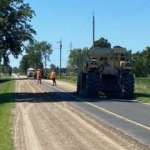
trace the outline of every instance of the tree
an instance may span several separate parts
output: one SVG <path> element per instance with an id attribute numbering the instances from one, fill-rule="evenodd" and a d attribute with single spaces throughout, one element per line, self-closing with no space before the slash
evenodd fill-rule
<path id="1" fill-rule="evenodd" d="M 84 48 L 82 49 L 75 49 L 71 50 L 69 57 L 68 65 L 68 69 L 69 68 L 74 71 L 79 67 L 81 67 L 82 63 L 83 65 L 83 61 L 85 61 L 87 59 L 88 55 L 89 48 L 88 50 L 88 48 Z"/>
<path id="2" fill-rule="evenodd" d="M 44 65 L 46 70 L 47 65 L 47 61 L 50 61 L 50 54 L 52 54 L 52 48 L 51 44 L 47 43 L 46 41 L 42 41 L 42 42 L 37 43 L 40 51 L 41 51 L 42 56 L 44 60 Z"/>
<path id="3" fill-rule="evenodd" d="M 28 61 L 28 55 L 24 55 L 20 63 L 19 69 L 21 73 L 26 73 L 27 69 L 31 66 L 30 65 Z"/>
<path id="4" fill-rule="evenodd" d="M 39 54 L 41 58 L 44 63 L 44 64 L 45 69 L 47 65 L 47 61 L 50 61 L 50 54 L 52 54 L 52 48 L 51 44 L 47 43 L 49 42 L 44 41 L 38 42 L 39 41 L 35 41 L 31 43 L 30 43 L 26 49 L 26 52 L 29 53 L 29 54 L 35 52 L 33 53 L 38 53 Z"/>
<path id="5" fill-rule="evenodd" d="M 82 52 L 81 54 L 82 50 L 80 49 L 74 49 L 70 51 L 69 59 L 68 64 L 70 69 L 74 69 L 73 70 L 77 68 L 78 65 L 80 60 L 81 60 L 81 58 Z"/>
<path id="6" fill-rule="evenodd" d="M 56 70 L 57 68 L 55 64 L 51 64 L 50 66 L 50 70 Z"/>
<path id="7" fill-rule="evenodd" d="M 13 67 L 12 70 L 13 73 L 17 74 L 19 71 L 18 67 Z"/>
<path id="8" fill-rule="evenodd" d="M 102 37 L 100 39 L 94 42 L 94 46 L 96 47 L 105 48 L 111 48 L 111 45 L 108 41 L 108 40 Z"/>
<path id="9" fill-rule="evenodd" d="M 27 47 L 26 45 L 26 55 L 24 56 L 23 57 L 20 63 L 20 69 L 24 74 L 28 68 L 31 67 L 37 69 L 39 68 L 43 69 L 43 62 L 45 62 L 45 56 L 47 60 L 48 59 L 50 58 L 50 54 L 52 53 L 51 45 L 48 43 L 44 41 L 42 42 L 35 41 L 31 42 Z"/>
<path id="10" fill-rule="evenodd" d="M 143 56 L 144 60 L 143 59 L 144 63 L 144 64 L 147 75 L 150 75 L 150 47 L 146 47 L 143 52 Z"/>
<path id="11" fill-rule="evenodd" d="M 33 34 L 35 34 L 35 32 L 30 23 L 32 18 L 34 14 L 34 12 L 29 5 L 22 0 L 1 0 L 0 3 L 0 59 L 3 58 L 3 62 L 6 66 L 9 62 L 9 55 L 11 54 L 15 57 L 17 58 L 19 54 L 21 54 L 25 46 L 25 42 L 28 41 L 32 41 L 33 37 Z"/>
<path id="12" fill-rule="evenodd" d="M 132 56 L 133 66 L 133 72 L 134 72 L 136 76 L 140 76 L 145 77 L 149 75 L 150 75 L 150 47 L 146 47 L 142 52 L 138 52 L 133 54 Z"/>
<path id="13" fill-rule="evenodd" d="M 39 42 L 35 41 L 31 43 L 26 47 L 27 58 L 28 60 L 29 67 L 32 67 L 37 69 L 38 68 L 43 68 L 42 56 L 42 52 L 41 51 Z"/>

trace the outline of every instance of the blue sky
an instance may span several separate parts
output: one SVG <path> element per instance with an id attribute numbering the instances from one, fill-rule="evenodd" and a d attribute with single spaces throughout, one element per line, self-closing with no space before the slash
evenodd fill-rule
<path id="1" fill-rule="evenodd" d="M 37 0 L 26 0 L 24 1 L 30 3 L 30 6 L 35 10 L 36 14 L 32 21 L 33 26 L 37 32 L 37 35 L 34 37 L 38 40 L 41 41 L 45 40 L 52 44 L 54 50 L 51 56 L 51 62 L 59 66 L 59 53 L 57 41 L 61 38 L 63 42 L 63 54 L 62 56 L 63 66 L 66 66 L 68 58 L 69 52 L 69 46 L 71 41 L 74 48 L 80 48 L 87 47 L 91 46 L 92 42 L 92 13 L 95 12 L 96 24 L 96 39 L 103 37 L 107 38 L 112 44 L 112 46 L 116 45 L 120 45 L 129 49 L 133 49 L 133 52 L 141 50 L 145 47 L 149 45 L 150 47 L 150 0 Z M 11 65 L 18 66 L 20 59 L 16 60 L 16 59 L 11 58 Z"/>

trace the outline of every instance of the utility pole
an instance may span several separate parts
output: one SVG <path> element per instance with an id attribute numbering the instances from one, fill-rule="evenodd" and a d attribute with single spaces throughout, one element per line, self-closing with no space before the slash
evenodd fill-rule
<path id="1" fill-rule="evenodd" d="M 46 53 L 44 57 L 45 61 L 45 70 L 44 74 L 45 72 L 45 76 L 47 79 L 47 61 L 46 63 L 47 58 Z"/>
<path id="2" fill-rule="evenodd" d="M 93 27 L 92 31 L 93 35 L 93 49 L 95 47 L 95 43 L 94 45 L 95 39 L 95 16 L 93 12 L 93 21 L 92 25 Z"/>
<path id="3" fill-rule="evenodd" d="M 73 45 L 72 47 L 72 42 L 70 42 L 70 50 L 71 52 Z"/>
<path id="4" fill-rule="evenodd" d="M 61 78 L 61 74 L 62 62 L 62 43 L 61 39 L 58 43 L 60 44 L 60 66 L 59 70 L 60 80 Z"/>

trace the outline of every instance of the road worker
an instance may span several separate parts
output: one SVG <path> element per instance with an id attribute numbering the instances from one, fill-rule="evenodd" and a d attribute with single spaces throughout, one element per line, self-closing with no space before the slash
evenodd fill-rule
<path id="1" fill-rule="evenodd" d="M 36 74 L 37 78 L 38 85 L 39 84 L 41 84 L 42 77 L 42 73 L 41 69 L 38 69 Z"/>
<path id="2" fill-rule="evenodd" d="M 56 74 L 55 70 L 52 70 L 51 75 L 50 73 L 50 78 L 53 82 L 53 86 L 56 86 Z"/>

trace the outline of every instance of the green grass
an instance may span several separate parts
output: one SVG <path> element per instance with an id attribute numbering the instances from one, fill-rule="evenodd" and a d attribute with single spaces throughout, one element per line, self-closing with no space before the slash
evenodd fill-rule
<path id="1" fill-rule="evenodd" d="M 0 79 L 0 150 L 13 150 L 12 132 L 11 127 L 12 129 L 12 109 L 14 105 L 12 96 L 11 92 L 12 94 L 14 87 L 14 81 L 10 80 L 6 80 Z"/>
<path id="2" fill-rule="evenodd" d="M 136 78 L 135 91 L 135 95 L 136 99 L 142 102 L 146 103 L 150 103 L 150 78 Z"/>

